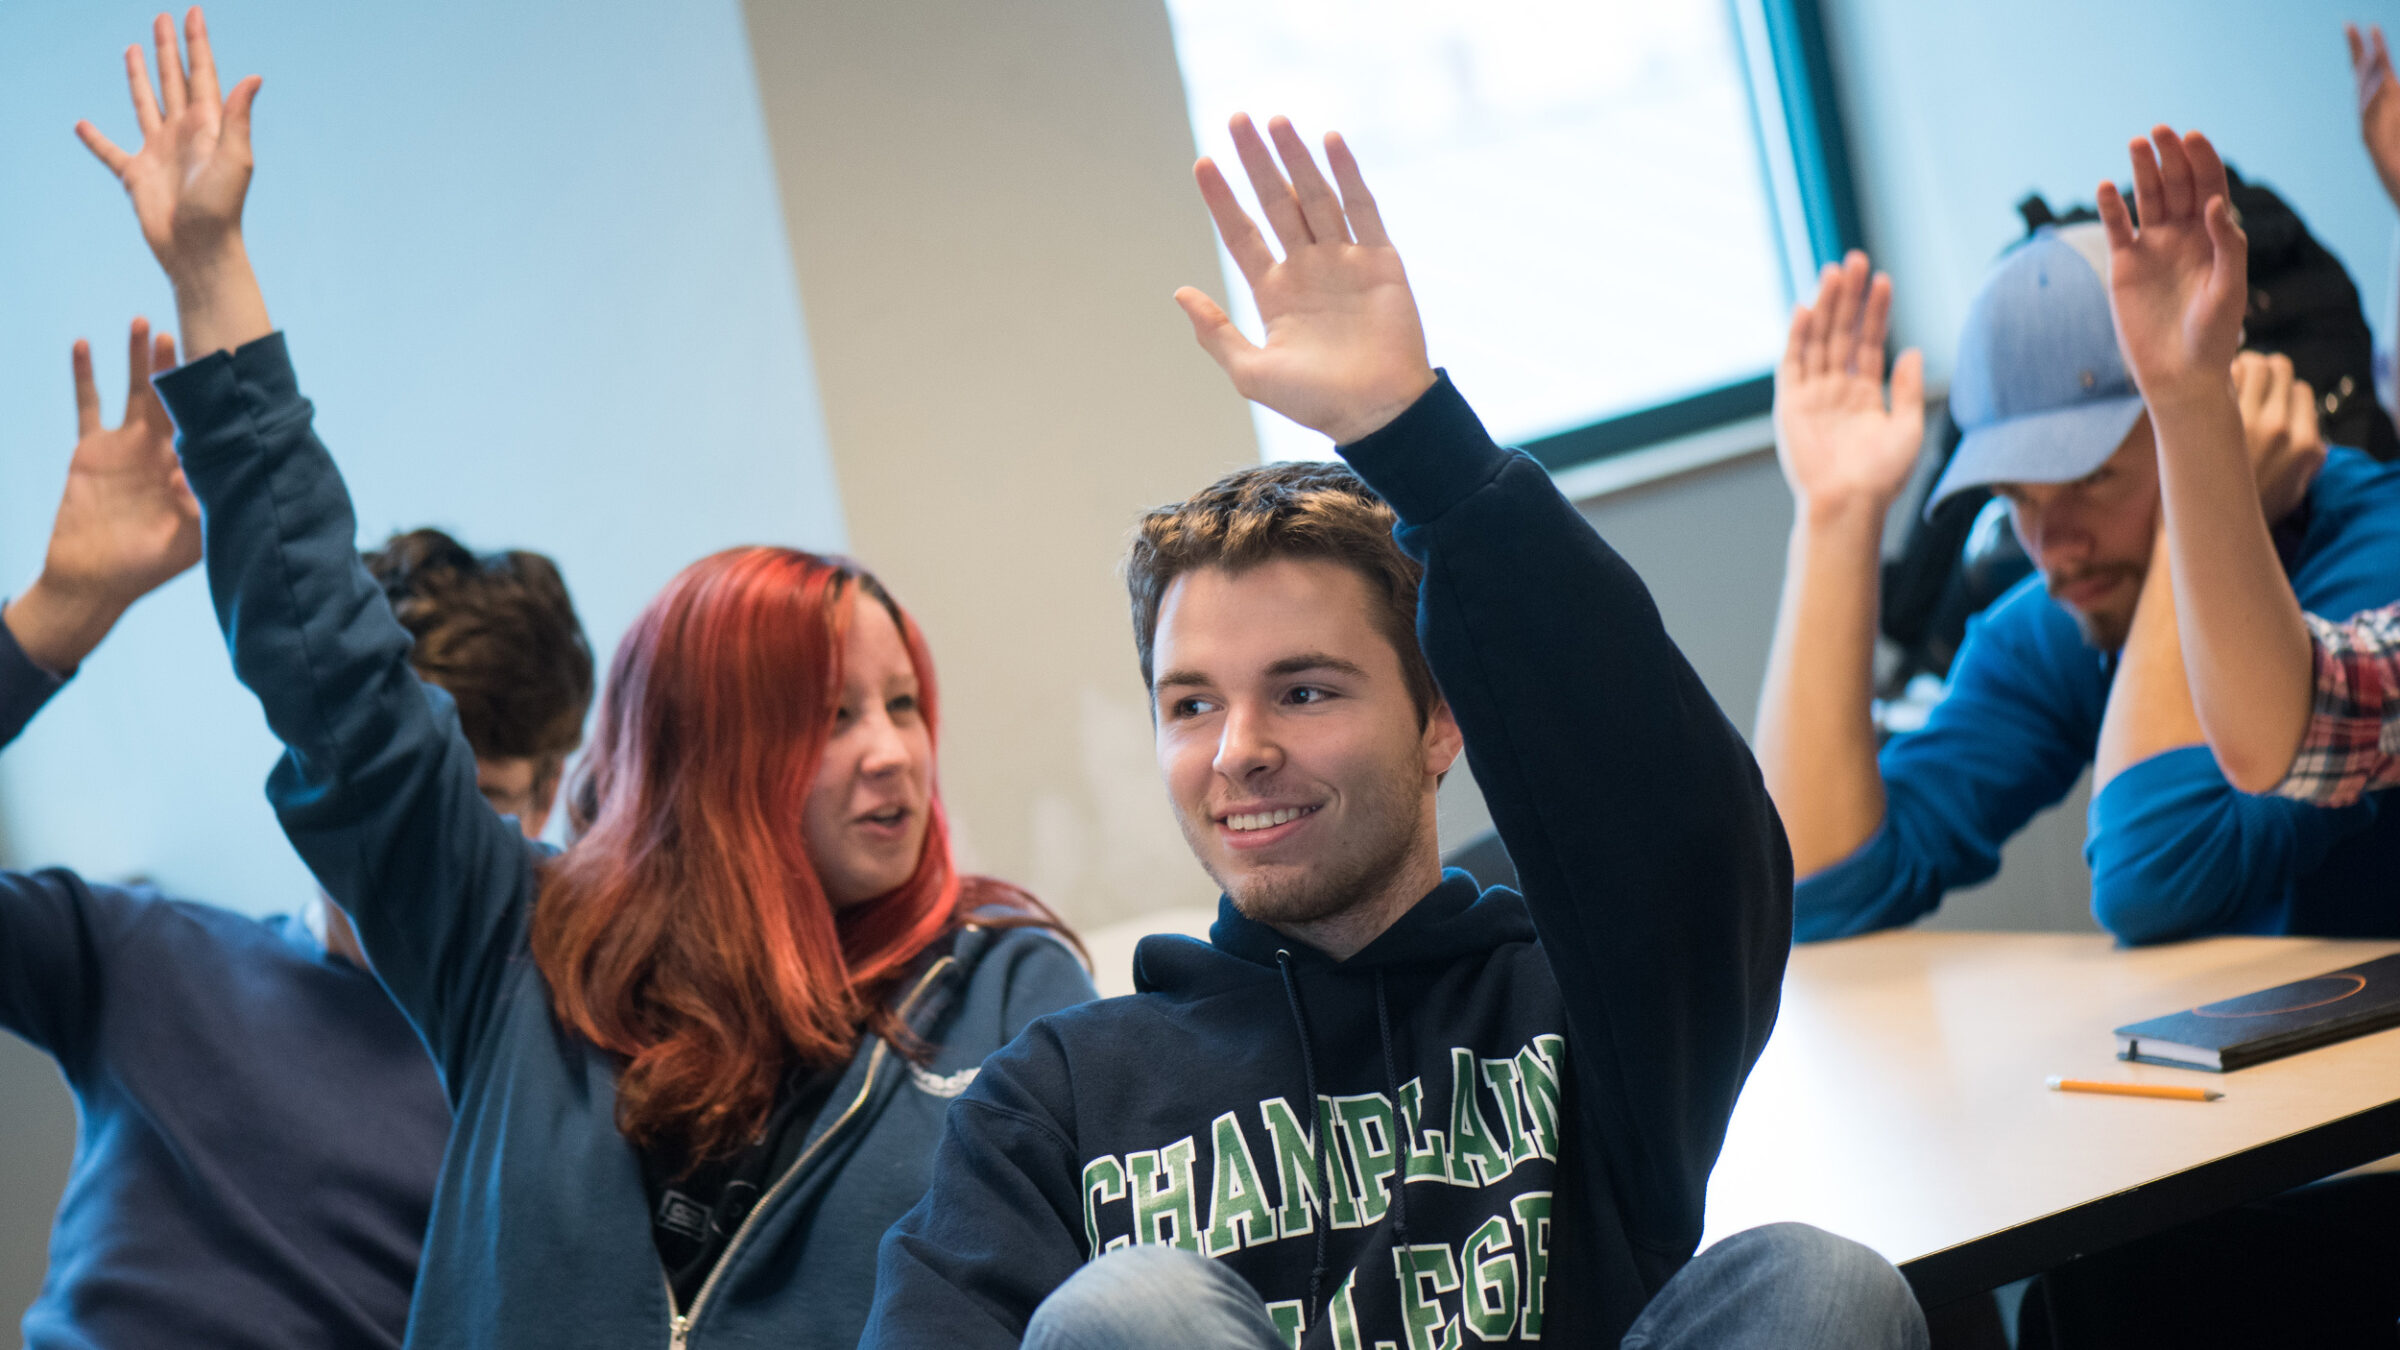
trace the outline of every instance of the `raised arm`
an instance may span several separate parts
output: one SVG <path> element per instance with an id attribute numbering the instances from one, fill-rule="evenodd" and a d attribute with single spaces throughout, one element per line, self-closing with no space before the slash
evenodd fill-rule
<path id="1" fill-rule="evenodd" d="M 0 613 L 10 650 L 0 651 L 0 746 L 12 741 L 32 715 L 98 644 L 131 604 L 199 561 L 199 515 L 174 454 L 171 424 L 150 383 L 150 375 L 174 365 L 174 340 L 163 334 L 153 338 L 146 320 L 135 319 L 129 338 L 129 386 L 124 420 L 115 429 L 104 426 L 88 343 L 76 341 L 72 357 L 79 435 L 39 576 Z"/>
<path id="2" fill-rule="evenodd" d="M 184 346 L 192 359 L 230 351 L 274 331 L 242 238 L 242 212 L 252 172 L 251 110 L 263 80 L 249 76 L 222 95 L 202 12 L 195 6 L 186 16 L 190 69 L 178 47 L 175 24 L 163 13 L 153 23 L 159 78 L 155 90 L 140 46 L 129 46 L 123 56 L 133 108 L 143 139 L 139 152 L 127 154 L 87 120 L 76 123 L 77 136 L 117 178 L 129 197 L 145 239 L 174 289 Z"/>
<path id="3" fill-rule="evenodd" d="M 163 333 L 154 338 L 145 319 L 135 319 L 129 337 L 129 384 L 124 421 L 114 429 L 104 426 L 89 345 L 79 339 L 72 350 L 79 433 L 40 575 L 0 616 L 31 663 L 60 677 L 71 674 L 134 602 L 200 561 L 200 517 L 174 454 L 172 426 L 150 383 L 151 375 L 174 367 L 174 341 Z"/>
<path id="4" fill-rule="evenodd" d="M 1866 256 L 1855 252 L 1840 266 L 1827 265 L 1815 304 L 1797 308 L 1777 375 L 1774 414 L 1778 458 L 1796 503 L 1786 572 L 1755 729 L 1758 760 L 1790 838 L 1797 872 L 1807 877 L 1849 857 L 1879 829 L 1887 809 L 1870 710 L 1883 525 L 1919 456 L 1924 426 L 1921 355 L 1910 350 L 1895 363 L 1887 395 L 1882 366 L 1892 292 L 1888 276 L 1869 277 Z"/>
<path id="5" fill-rule="evenodd" d="M 1669 1265 L 1699 1240 L 1703 1191 L 1735 1097 L 1773 1022 L 1790 935 L 1790 858 L 1751 753 L 1668 637 L 1645 587 L 1526 455 L 1498 448 L 1454 389 L 1431 371 L 1405 277 L 1355 162 L 1338 136 L 1325 138 L 1330 184 L 1287 121 L 1270 124 L 1282 169 L 1245 119 L 1234 122 L 1235 142 L 1285 255 L 1277 262 L 1207 160 L 1196 169 L 1205 198 L 1257 299 L 1267 342 L 1251 347 L 1194 291 L 1178 293 L 1200 336 L 1243 393 L 1325 434 L 1400 516 L 1399 544 L 1423 563 L 1418 634 L 1518 873 L 1536 929 L 1561 988 L 1580 1097 L 1578 1148 L 1619 1179 L 1628 1227 Z"/>
<path id="6" fill-rule="evenodd" d="M 202 18 L 189 15 L 190 71 L 181 70 L 173 30 L 162 18 L 158 33 L 163 100 L 155 102 L 137 50 L 128 63 L 145 144 L 129 157 L 84 123 L 83 137 L 124 182 L 151 246 L 174 283 L 190 349 L 205 354 L 156 382 L 180 433 L 180 458 L 202 514 L 210 591 L 239 676 L 257 696 L 286 753 L 269 778 L 269 796 L 298 853 L 354 921 L 376 970 L 447 1068 L 458 1066 L 520 945 L 533 883 L 531 846 L 486 805 L 477 788 L 474 760 L 447 695 L 419 681 L 409 663 L 410 639 L 356 553 L 357 523 L 339 474 L 313 429 L 281 336 L 272 333 L 240 239 L 241 196 L 250 174 L 247 110 L 257 82 L 245 79 L 221 105 Z"/>
<path id="7" fill-rule="evenodd" d="M 2151 412 L 2158 448 L 2167 563 L 2172 575 L 2173 616 L 2197 721 L 2231 783 L 2262 792 L 2284 778 L 2309 717 L 2312 661 L 2309 635 L 2267 529 L 2234 381 L 2229 378 L 2246 300 L 2247 245 L 2231 216 L 2224 167 L 2204 135 L 2180 135 L 2163 126 L 2130 147 L 2142 226 L 2137 230 L 2114 184 L 2102 183 L 2098 201 L 2111 246 L 2111 298 L 2122 348 Z"/>

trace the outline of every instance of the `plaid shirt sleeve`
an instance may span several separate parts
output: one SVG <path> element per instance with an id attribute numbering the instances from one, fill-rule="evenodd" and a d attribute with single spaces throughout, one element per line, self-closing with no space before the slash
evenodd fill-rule
<path id="1" fill-rule="evenodd" d="M 2345 806 L 2365 792 L 2400 783 L 2400 604 L 2364 612 L 2339 625 L 2305 613 L 2314 652 L 2313 713 L 2286 779 L 2273 790 L 2275 795 L 2325 806 Z"/>

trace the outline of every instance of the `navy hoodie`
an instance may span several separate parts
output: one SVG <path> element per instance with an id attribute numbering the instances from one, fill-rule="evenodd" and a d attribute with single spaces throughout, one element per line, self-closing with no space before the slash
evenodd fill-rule
<path id="1" fill-rule="evenodd" d="M 638 1154 L 614 1125 L 617 1060 L 559 1024 L 530 949 L 530 918 L 543 851 L 487 806 L 449 695 L 418 680 L 408 663 L 410 639 L 355 553 L 356 522 L 337 470 L 317 438 L 279 333 L 158 377 L 189 483 L 202 506 L 207 578 L 237 669 L 287 748 L 267 787 L 286 833 L 327 891 L 350 913 L 377 974 L 430 1047 L 457 1115 L 426 1238 L 408 1336 L 412 1347 L 850 1348 L 867 1313 L 878 1235 L 922 1194 L 943 1117 L 982 1059 L 1037 1016 L 1091 997 L 1090 980 L 1066 946 L 1041 930 L 969 928 L 904 985 L 896 1009 L 934 1053 L 931 1064 L 911 1064 L 879 1037 L 861 1044 L 794 1163 L 757 1202 L 691 1307 L 675 1309 L 654 1242 Z"/>
<path id="2" fill-rule="evenodd" d="M 28 1350 L 135 1350 L 202 1345 L 246 1350 L 400 1347 L 422 1239 L 451 1116 L 433 1067 L 413 1030 L 369 972 L 336 955 L 293 916 L 260 919 L 53 870 L 0 873 L 0 1025 L 53 1057 L 77 1100 L 79 1141 L 52 1232 L 46 1281 L 22 1322 Z M 0 746 L 12 740 L 61 681 L 32 664 L 0 623 Z"/>
<path id="3" fill-rule="evenodd" d="M 1209 943 L 1154 936 L 1137 949 L 1137 994 L 1043 1018 L 992 1060 L 949 1118 L 929 1191 L 884 1240 L 868 1347 L 1013 1347 L 1038 1303 L 1086 1260 L 1129 1243 L 1170 1243 L 1225 1262 L 1255 1288 L 1292 1345 L 1336 1350 L 1523 1342 L 1614 1345 L 1653 1294 L 1697 1249 L 1707 1183 L 1741 1085 L 1772 1030 L 1791 930 L 1791 867 L 1783 833 L 1750 752 L 1668 637 L 1645 588 L 1526 456 L 1497 447 L 1445 378 L 1390 425 L 1341 453 L 1399 514 L 1399 544 L 1424 565 L 1418 632 L 1524 890 L 1482 890 L 1456 870 L 1391 928 L 1344 962 L 1221 907 Z"/>

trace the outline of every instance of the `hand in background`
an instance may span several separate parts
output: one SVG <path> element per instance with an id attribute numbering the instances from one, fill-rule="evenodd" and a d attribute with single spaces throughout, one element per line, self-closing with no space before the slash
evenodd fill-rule
<path id="1" fill-rule="evenodd" d="M 1853 251 L 1843 263 L 1826 265 L 1815 302 L 1795 310 L 1785 354 L 1776 371 L 1773 415 L 1779 459 L 1790 487 L 1805 506 L 1863 505 L 1880 515 L 1907 484 L 1921 450 L 1925 423 L 1921 354 L 1911 349 L 1894 362 L 1887 397 L 1883 361 L 1892 295 L 1889 276 L 1870 276 L 1865 254 Z"/>
<path id="2" fill-rule="evenodd" d="M 125 418 L 115 429 L 104 427 L 88 343 L 74 344 L 73 363 L 79 434 L 39 579 L 5 611 L 9 628 L 34 663 L 59 674 L 73 670 L 131 604 L 201 560 L 200 514 L 177 462 L 172 425 L 149 379 L 175 366 L 174 339 L 151 333 L 146 319 L 135 319 L 129 337 L 129 383 Z"/>
<path id="3" fill-rule="evenodd" d="M 1276 117 L 1268 124 L 1282 168 L 1246 115 L 1230 121 L 1237 151 L 1284 255 L 1279 262 L 1211 159 L 1198 160 L 1194 176 L 1222 238 L 1251 290 L 1265 327 L 1264 345 L 1250 344 L 1216 303 L 1194 287 L 1175 292 L 1201 344 L 1230 376 L 1238 393 L 1346 445 L 1362 439 L 1403 412 L 1434 383 L 1413 294 L 1356 163 L 1338 133 L 1325 136 L 1326 159 L 1339 186 L 1338 196 L 1287 119 Z"/>
<path id="4" fill-rule="evenodd" d="M 181 331 L 189 352 L 198 357 L 234 348 L 273 331 L 242 243 L 242 211 L 252 174 L 251 111 L 262 80 L 248 76 L 222 97 L 202 11 L 196 7 L 187 13 L 188 72 L 171 21 L 162 13 L 153 24 L 159 81 L 155 92 L 139 46 L 125 50 L 127 79 L 143 144 L 130 155 L 85 120 L 76 124 L 77 137 L 117 176 L 132 204 L 145 239 L 176 291 Z"/>
<path id="5" fill-rule="evenodd" d="M 2369 28 L 2363 37 L 2357 25 L 2345 25 L 2345 33 L 2357 89 L 2361 136 L 2386 192 L 2395 204 L 2400 204 L 2400 81 L 2396 79 L 2380 25 Z"/>
<path id="6" fill-rule="evenodd" d="M 2329 452 L 2319 427 L 2315 391 L 2306 381 L 2296 378 L 2289 357 L 2243 350 L 2233 361 L 2232 377 L 2264 518 L 2272 525 L 2297 509 Z"/>
<path id="7" fill-rule="evenodd" d="M 2141 222 L 2138 232 L 2114 183 L 2101 183 L 2096 197 L 2111 249 L 2110 288 L 2119 341 L 2134 379 L 2155 415 L 2196 397 L 2219 398 L 2228 390 L 2227 374 L 2236 353 L 2247 296 L 2247 243 L 2231 215 L 2225 167 L 2205 136 L 2193 131 L 2180 137 L 2163 124 L 2129 146 Z"/>

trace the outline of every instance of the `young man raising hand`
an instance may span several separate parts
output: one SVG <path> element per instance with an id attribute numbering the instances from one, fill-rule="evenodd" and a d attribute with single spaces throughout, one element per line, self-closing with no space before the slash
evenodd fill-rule
<path id="1" fill-rule="evenodd" d="M 1734 1236 L 1697 1258 L 1707 1178 L 1740 1087 L 1772 1028 L 1789 936 L 1791 863 L 1750 752 L 1669 640 L 1642 584 L 1525 456 L 1498 448 L 1428 357 L 1404 271 L 1348 149 L 1329 135 L 1330 183 L 1288 122 L 1271 123 L 1275 151 L 1240 117 L 1233 133 L 1281 258 L 1204 159 L 1200 190 L 1266 321 L 1264 345 L 1252 345 L 1196 290 L 1177 293 L 1201 341 L 1244 394 L 1333 438 L 1349 465 L 1287 464 L 1244 470 L 1143 519 L 1127 565 L 1137 651 L 1151 691 L 1161 774 L 1193 852 L 1225 891 L 1209 943 L 1152 937 L 1137 952 L 1137 995 L 1042 1018 L 992 1060 L 951 1113 L 929 1194 L 885 1239 L 867 1346 L 1432 1347 L 1464 1343 L 1921 1346 L 1924 1322 L 1894 1270 L 1864 1247 L 1794 1224 Z M 1441 868 L 1434 833 L 1434 790 L 1463 745 L 1524 883 L 1523 896 Z"/>

